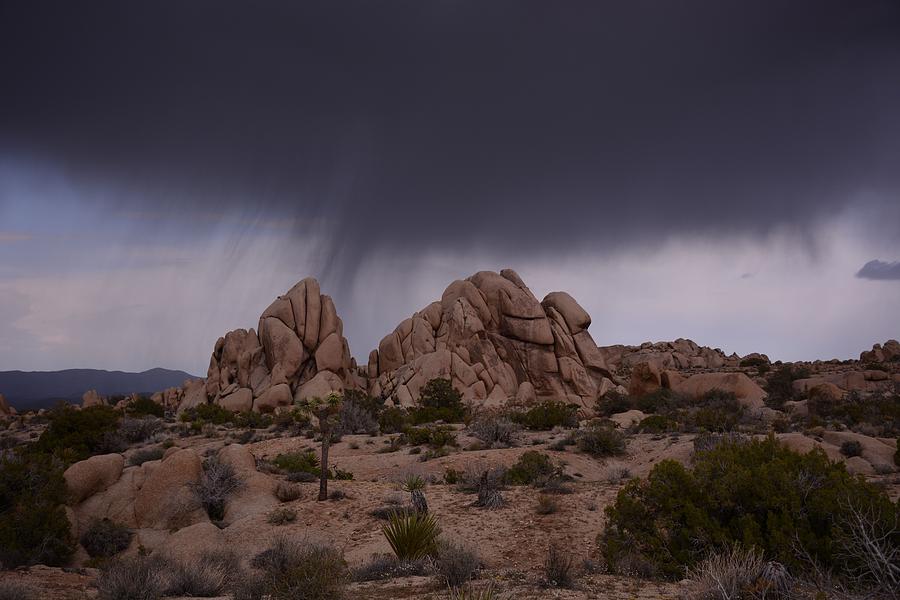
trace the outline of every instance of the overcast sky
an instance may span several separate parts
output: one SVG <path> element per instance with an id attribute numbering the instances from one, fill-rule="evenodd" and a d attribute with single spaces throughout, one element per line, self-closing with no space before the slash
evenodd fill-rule
<path id="1" fill-rule="evenodd" d="M 301 2 L 33 2 L 0 4 L 0 370 L 87 367 L 133 370 L 162 366 L 204 374 L 215 339 L 229 329 L 253 326 L 270 301 L 304 276 L 316 276 L 337 304 L 353 354 L 361 360 L 399 321 L 439 296 L 449 282 L 483 269 L 515 268 L 539 297 L 552 290 L 569 290 L 593 316 L 592 334 L 600 345 L 686 338 L 742 354 L 758 350 L 778 359 L 847 358 L 900 333 L 900 2 L 884 0 L 543 2 L 517 1 Z"/>

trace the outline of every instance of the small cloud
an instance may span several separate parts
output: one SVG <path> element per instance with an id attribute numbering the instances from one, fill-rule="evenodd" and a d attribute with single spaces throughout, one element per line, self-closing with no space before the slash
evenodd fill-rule
<path id="1" fill-rule="evenodd" d="M 32 239 L 31 235 L 26 233 L 12 232 L 6 232 L 0 231 L 0 243 L 11 243 L 25 241 Z"/>
<path id="2" fill-rule="evenodd" d="M 756 273 L 749 272 L 745 272 L 739 277 L 742 279 L 750 279 L 754 277 Z"/>
<path id="3" fill-rule="evenodd" d="M 856 273 L 856 277 L 871 280 L 889 280 L 900 281 L 900 262 L 887 262 L 875 259 L 868 262 Z"/>

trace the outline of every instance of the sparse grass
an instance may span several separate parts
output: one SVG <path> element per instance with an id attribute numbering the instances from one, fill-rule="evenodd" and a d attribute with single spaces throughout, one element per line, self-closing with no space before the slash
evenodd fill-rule
<path id="1" fill-rule="evenodd" d="M 385 580 L 400 577 L 422 576 L 430 572 L 430 565 L 427 560 L 409 561 L 401 561 L 393 555 L 387 554 L 373 554 L 367 562 L 351 571 L 351 578 L 355 581 L 368 581 Z"/>
<path id="2" fill-rule="evenodd" d="M 570 554 L 562 550 L 554 544 L 549 547 L 547 556 L 544 562 L 544 584 L 551 587 L 568 588 L 574 587 L 574 560 Z"/>
<path id="3" fill-rule="evenodd" d="M 89 527 L 80 537 L 80 543 L 92 558 L 109 558 L 128 548 L 134 533 L 127 527 L 105 518 L 93 521 Z"/>
<path id="4" fill-rule="evenodd" d="M 157 460 L 161 460 L 165 452 L 164 448 L 158 447 L 154 447 L 152 448 L 145 448 L 136 450 L 129 458 L 129 464 L 135 466 L 139 466 L 147 462 Z"/>
<path id="5" fill-rule="evenodd" d="M 193 557 L 188 561 L 179 561 L 171 565 L 166 592 L 166 596 L 210 597 L 222 595 L 225 591 L 231 575 L 239 570 L 239 564 L 235 555 L 228 553 L 206 553 L 197 557 Z"/>
<path id="6" fill-rule="evenodd" d="M 547 515 L 556 513 L 559 509 L 559 505 L 556 499 L 550 496 L 543 494 L 539 495 L 536 510 L 537 514 L 542 515 Z"/>
<path id="7" fill-rule="evenodd" d="M 275 497 L 281 502 L 290 502 L 299 499 L 302 495 L 302 488 L 295 484 L 284 482 L 278 482 L 275 487 L 273 492 Z"/>
<path id="8" fill-rule="evenodd" d="M 382 526 L 382 531 L 395 554 L 399 560 L 419 560 L 436 553 L 437 547 L 437 539 L 440 529 L 433 514 L 414 512 L 406 515 L 394 514 L 389 517 L 388 523 Z"/>
<path id="9" fill-rule="evenodd" d="M 690 583 L 684 600 L 739 600 L 745 598 L 787 599 L 791 597 L 792 581 L 786 570 L 780 564 L 767 562 L 762 555 L 752 549 L 747 550 L 735 545 L 730 551 L 710 556 L 688 572 L 687 577 Z"/>
<path id="10" fill-rule="evenodd" d="M 476 578 L 482 566 L 480 558 L 474 550 L 455 542 L 443 540 L 439 542 L 433 563 L 435 573 L 444 585 L 450 588 L 457 588 Z"/>
<path id="11" fill-rule="evenodd" d="M 477 588 L 470 584 L 459 588 L 452 588 L 448 589 L 448 600 L 494 600 L 495 595 L 493 585 L 490 583 L 485 586 Z"/>
<path id="12" fill-rule="evenodd" d="M 279 507 L 270 512 L 267 518 L 267 523 L 275 525 L 282 525 L 296 521 L 297 515 L 296 510 L 283 507 Z"/>
<path id="13" fill-rule="evenodd" d="M 98 593 L 97 600 L 157 600 L 162 597 L 169 587 L 169 568 L 165 561 L 155 556 L 138 555 L 111 561 L 102 568 L 96 582 Z"/>
<path id="14" fill-rule="evenodd" d="M 258 600 L 265 598 L 272 600 L 338 600 L 342 598 L 350 574 L 340 552 L 330 546 L 301 541 L 277 538 L 270 547 L 251 560 L 251 566 L 257 570 L 238 584 L 234 600 Z"/>
<path id="15" fill-rule="evenodd" d="M 0 581 L 0 600 L 36 600 L 37 596 L 35 590 L 24 584 L 7 580 L 5 581 Z"/>

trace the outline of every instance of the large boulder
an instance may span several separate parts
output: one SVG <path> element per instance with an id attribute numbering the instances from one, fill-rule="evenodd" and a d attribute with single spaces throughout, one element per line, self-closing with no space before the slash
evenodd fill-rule
<path id="1" fill-rule="evenodd" d="M 522 404 L 548 398 L 580 404 L 585 414 L 592 414 L 599 386 L 610 374 L 603 356 L 588 332 L 590 317 L 569 294 L 554 291 L 539 302 L 517 274 L 509 269 L 499 272 L 481 271 L 466 279 L 451 282 L 440 298 L 403 321 L 379 343 L 378 349 L 370 353 L 366 371 L 369 394 L 384 397 L 396 405 L 407 406 L 415 403 L 423 386 L 433 377 L 447 378 L 466 400 L 485 406 L 501 406 L 511 402 Z"/>
<path id="2" fill-rule="evenodd" d="M 99 395 L 96 390 L 88 390 L 83 394 L 82 399 L 82 408 L 87 408 L 93 406 L 102 405 L 106 405 L 106 399 Z"/>
<path id="3" fill-rule="evenodd" d="M 8 403 L 3 395 L 4 394 L 0 394 L 0 416 L 9 416 L 14 414 L 13 410 Z"/>
<path id="4" fill-rule="evenodd" d="M 660 389 L 662 385 L 662 380 L 660 370 L 655 362 L 643 362 L 635 365 L 632 369 L 631 376 L 629 381 L 628 392 L 630 396 L 642 396 Z"/>
<path id="5" fill-rule="evenodd" d="M 690 396 L 698 398 L 713 390 L 718 390 L 732 393 L 746 408 L 757 409 L 764 407 L 765 391 L 745 374 L 741 372 L 723 372 L 718 373 L 704 373 L 694 375 L 674 387 L 675 391 Z"/>
<path id="6" fill-rule="evenodd" d="M 118 480 L 124 468 L 124 457 L 120 454 L 107 454 L 94 456 L 82 461 L 77 462 L 70 466 L 63 474 L 72 504 L 77 504 L 96 493 L 106 490 Z"/>
<path id="7" fill-rule="evenodd" d="M 209 519 L 201 507 L 194 488 L 200 481 L 202 470 L 202 459 L 193 449 L 180 449 L 168 456 L 152 470 L 137 493 L 134 503 L 134 512 L 139 525 L 144 528 L 159 529 L 179 529 Z"/>

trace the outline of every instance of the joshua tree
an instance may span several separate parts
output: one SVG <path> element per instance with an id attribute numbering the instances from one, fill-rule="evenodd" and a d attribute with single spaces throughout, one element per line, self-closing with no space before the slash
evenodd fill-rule
<path id="1" fill-rule="evenodd" d="M 338 424 L 343 396 L 333 392 L 323 399 L 314 397 L 303 402 L 300 407 L 317 418 L 319 425 L 318 427 L 322 437 L 321 448 L 320 473 L 320 485 L 318 497 L 319 501 L 327 500 L 328 495 L 327 488 L 327 482 L 329 473 L 328 452 L 335 426 Z"/>

